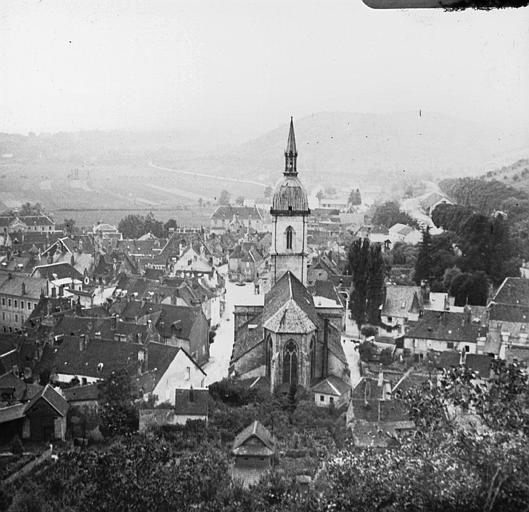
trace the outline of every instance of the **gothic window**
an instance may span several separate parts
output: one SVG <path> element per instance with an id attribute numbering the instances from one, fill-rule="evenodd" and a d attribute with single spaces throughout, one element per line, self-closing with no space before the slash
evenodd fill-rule
<path id="1" fill-rule="evenodd" d="M 312 381 L 315 378 L 316 374 L 316 343 L 315 338 L 312 338 L 310 344 L 310 377 Z"/>
<path id="2" fill-rule="evenodd" d="M 288 226 L 286 230 L 286 249 L 292 249 L 293 247 L 293 228 L 290 226 Z"/>
<path id="3" fill-rule="evenodd" d="M 266 375 L 270 380 L 271 376 L 271 364 L 273 355 L 273 351 L 272 340 L 270 336 L 268 336 L 265 347 L 266 353 Z"/>
<path id="4" fill-rule="evenodd" d="M 290 384 L 297 384 L 298 380 L 298 364 L 297 349 L 296 345 L 293 340 L 289 340 L 285 346 L 283 356 L 283 383 Z"/>

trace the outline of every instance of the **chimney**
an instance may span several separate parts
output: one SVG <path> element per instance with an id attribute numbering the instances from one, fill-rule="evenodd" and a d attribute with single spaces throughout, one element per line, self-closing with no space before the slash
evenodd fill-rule
<path id="1" fill-rule="evenodd" d="M 425 304 L 429 304 L 430 302 L 430 288 L 428 282 L 429 281 L 423 280 L 421 282 L 421 295 L 422 303 Z"/>
<path id="2" fill-rule="evenodd" d="M 472 312 L 471 308 L 467 303 L 464 308 L 464 324 L 466 325 L 470 325 L 472 321 Z"/>

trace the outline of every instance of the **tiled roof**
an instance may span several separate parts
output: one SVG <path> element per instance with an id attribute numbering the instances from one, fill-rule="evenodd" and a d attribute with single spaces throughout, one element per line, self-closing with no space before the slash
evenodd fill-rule
<path id="1" fill-rule="evenodd" d="M 289 270 L 275 284 L 265 297 L 263 316 L 263 326 L 268 329 L 276 331 L 287 332 L 309 332 L 317 328 L 319 320 L 313 301 L 312 296 L 299 280 Z"/>
<path id="2" fill-rule="evenodd" d="M 231 360 L 233 362 L 240 358 L 243 355 L 263 341 L 264 337 L 264 332 L 262 322 L 262 312 L 238 328 L 236 333 Z"/>
<path id="3" fill-rule="evenodd" d="M 6 423 L 20 419 L 24 417 L 25 413 L 26 404 L 22 403 L 17 404 L 2 408 L 0 408 L 0 424 Z"/>
<path id="4" fill-rule="evenodd" d="M 49 226 L 55 223 L 48 216 L 44 215 L 32 215 L 30 216 L 21 216 L 18 218 L 28 226 L 45 225 Z"/>
<path id="5" fill-rule="evenodd" d="M 0 294 L 4 294 L 8 295 L 17 296 L 21 298 L 27 298 L 36 299 L 40 298 L 42 292 L 46 293 L 48 283 L 46 279 L 23 276 L 19 276 L 15 274 L 9 278 L 0 283 Z M 25 294 L 22 296 L 22 291 L 23 283 L 25 288 Z"/>
<path id="6" fill-rule="evenodd" d="M 524 306 L 529 305 L 529 279 L 512 277 L 507 277 L 497 291 L 492 301 L 498 304 L 508 304 Z"/>
<path id="7" fill-rule="evenodd" d="M 466 354 L 465 365 L 471 370 L 478 373 L 480 377 L 486 379 L 490 377 L 493 358 L 485 354 Z"/>
<path id="8" fill-rule="evenodd" d="M 175 404 L 174 408 L 177 415 L 208 415 L 209 393 L 208 389 L 175 389 Z"/>
<path id="9" fill-rule="evenodd" d="M 258 208 L 254 207 L 224 205 L 226 206 L 219 206 L 216 211 L 212 214 L 211 219 L 232 220 L 235 214 L 241 220 L 251 219 L 252 220 L 263 220 L 262 215 Z"/>
<path id="10" fill-rule="evenodd" d="M 444 351 L 439 354 L 437 361 L 438 368 L 442 368 L 448 370 L 452 368 L 456 368 L 460 365 L 461 361 L 461 356 L 460 352 L 456 351 Z"/>
<path id="11" fill-rule="evenodd" d="M 51 405 L 61 416 L 65 416 L 68 409 L 68 403 L 64 397 L 58 392 L 48 383 L 44 388 L 31 399 L 31 401 L 26 404 L 26 412 L 30 410 L 40 399 L 43 399 Z"/>
<path id="12" fill-rule="evenodd" d="M 233 453 L 236 455 L 271 455 L 274 453 L 275 445 L 274 439 L 270 433 L 260 422 L 256 420 L 239 433 L 234 440 L 233 445 Z M 254 437 L 261 441 L 263 446 L 244 446 L 247 441 Z"/>
<path id="13" fill-rule="evenodd" d="M 100 393 L 99 384 L 95 383 L 95 384 L 86 385 L 82 386 L 76 386 L 64 389 L 63 393 L 65 397 L 68 402 L 87 401 L 96 401 L 100 398 Z"/>
<path id="14" fill-rule="evenodd" d="M 444 196 L 436 192 L 432 192 L 432 193 L 425 197 L 421 202 L 421 206 L 424 208 L 429 208 L 438 202 L 442 200 L 446 200 L 448 202 L 449 200 Z"/>
<path id="15" fill-rule="evenodd" d="M 529 304 L 527 303 L 521 305 L 501 304 L 491 303 L 489 307 L 489 317 L 491 321 L 497 321 L 521 323 L 529 323 Z"/>
<path id="16" fill-rule="evenodd" d="M 0 376 L 0 388 L 14 388 L 14 398 L 18 401 L 22 401 L 29 400 L 35 396 L 42 388 L 42 386 L 35 384 L 28 384 L 18 377 L 11 371 L 9 371 Z"/>
<path id="17" fill-rule="evenodd" d="M 315 393 L 321 393 L 336 396 L 341 396 L 347 394 L 351 392 L 351 386 L 345 382 L 341 379 L 333 375 L 329 375 L 328 377 L 319 381 L 311 386 L 311 390 Z"/>
<path id="18" fill-rule="evenodd" d="M 420 293 L 420 287 L 416 286 L 390 285 L 387 285 L 386 290 L 386 299 L 383 306 L 382 315 L 390 317 L 408 317 L 408 315 L 414 305 L 414 299 L 417 300 Z M 413 312 L 418 312 L 418 310 Z"/>
<path id="19" fill-rule="evenodd" d="M 34 270 L 32 275 L 38 273 L 41 278 L 47 279 L 51 281 L 57 279 L 67 279 L 65 278 L 75 279 L 80 281 L 83 279 L 83 275 L 79 272 L 71 265 L 67 263 L 51 263 L 53 264 L 42 265 L 36 266 Z"/>
<path id="20" fill-rule="evenodd" d="M 411 329 L 404 335 L 407 338 L 427 339 L 447 341 L 475 343 L 480 335 L 480 326 L 473 323 L 467 323 L 465 320 L 465 313 L 441 312 L 429 311 L 427 310 Z"/>

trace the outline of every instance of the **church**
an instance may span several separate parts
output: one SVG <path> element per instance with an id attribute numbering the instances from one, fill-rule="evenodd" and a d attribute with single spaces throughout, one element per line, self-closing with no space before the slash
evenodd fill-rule
<path id="1" fill-rule="evenodd" d="M 264 296 L 264 305 L 237 305 L 234 311 L 234 343 L 230 364 L 230 374 L 239 379 L 265 379 L 272 393 L 279 389 L 287 390 L 292 385 L 301 386 L 314 392 L 316 401 L 319 405 L 339 404 L 349 397 L 350 385 L 349 370 L 341 339 L 341 335 L 344 318 L 344 308 L 331 281 L 316 281 L 310 288 L 307 283 L 308 254 L 307 239 L 307 222 L 310 211 L 306 192 L 298 177 L 297 166 L 297 152 L 292 118 L 285 153 L 285 168 L 282 177 L 275 188 L 270 212 L 273 220 L 272 244 L 270 251 L 271 290 Z"/>

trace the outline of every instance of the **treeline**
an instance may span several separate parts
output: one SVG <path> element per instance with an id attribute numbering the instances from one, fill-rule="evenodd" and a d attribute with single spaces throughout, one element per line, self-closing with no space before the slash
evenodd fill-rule
<path id="1" fill-rule="evenodd" d="M 144 216 L 132 214 L 128 215 L 119 222 L 118 229 L 126 239 L 136 239 L 146 234 L 150 233 L 159 238 L 168 236 L 170 229 L 175 229 L 177 226 L 176 220 L 170 218 L 165 224 L 161 221 L 157 220 L 151 212 Z"/>
<path id="2" fill-rule="evenodd" d="M 372 220 L 372 225 L 383 226 L 389 228 L 398 223 L 409 225 L 418 229 L 419 227 L 417 221 L 404 211 L 401 211 L 398 203 L 394 201 L 388 201 L 378 206 L 377 206 L 373 215 Z"/>

